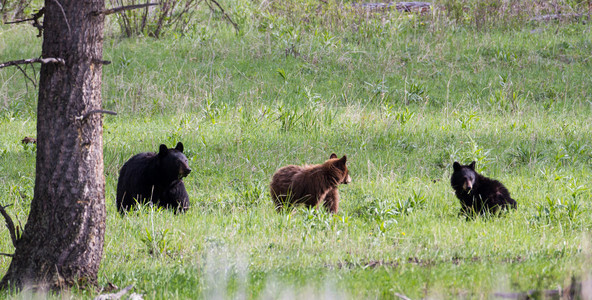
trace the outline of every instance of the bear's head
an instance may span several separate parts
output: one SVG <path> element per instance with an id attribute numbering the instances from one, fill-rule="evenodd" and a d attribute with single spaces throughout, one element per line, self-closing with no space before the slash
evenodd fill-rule
<path id="1" fill-rule="evenodd" d="M 161 144 L 159 149 L 158 158 L 159 168 L 162 173 L 161 175 L 165 177 L 168 182 L 183 178 L 190 174 L 191 170 L 188 164 L 188 160 L 183 153 L 183 145 L 180 141 L 176 146 L 177 147 L 171 149 L 167 148 L 165 144 Z"/>
<path id="2" fill-rule="evenodd" d="M 337 180 L 337 184 L 349 184 L 352 180 L 349 174 L 349 171 L 346 165 L 347 159 L 346 155 L 339 159 L 338 159 L 336 153 L 331 153 L 329 160 L 325 164 L 329 166 L 332 174 Z"/>
<path id="3" fill-rule="evenodd" d="M 476 180 L 475 161 L 472 162 L 468 165 L 462 165 L 458 162 L 455 161 L 453 164 L 453 169 L 454 171 L 451 177 L 451 185 L 455 190 L 459 191 L 461 190 L 467 192 L 474 188 L 475 182 Z"/>

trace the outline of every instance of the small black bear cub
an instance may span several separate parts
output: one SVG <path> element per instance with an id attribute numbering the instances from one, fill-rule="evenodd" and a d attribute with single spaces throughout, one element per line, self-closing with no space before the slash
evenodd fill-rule
<path id="1" fill-rule="evenodd" d="M 501 208 L 506 209 L 509 207 L 516 209 L 517 204 L 515 200 L 511 198 L 510 194 L 503 184 L 498 181 L 483 176 L 475 171 L 475 160 L 470 165 L 462 165 L 458 162 L 454 162 L 453 167 L 454 171 L 451 177 L 451 185 L 461 203 L 461 213 L 467 215 L 482 214 L 488 212 L 495 213 Z"/>
<path id="2" fill-rule="evenodd" d="M 117 188 L 116 204 L 119 212 L 123 214 L 128 211 L 138 203 L 143 204 L 150 202 L 161 207 L 173 209 L 183 212 L 189 208 L 189 198 L 183 182 L 182 178 L 187 176 L 191 171 L 188 165 L 188 161 L 186 157 L 183 153 L 183 145 L 180 141 L 174 149 L 169 149 L 164 145 L 161 144 L 158 153 L 147 152 L 138 154 L 129 159 L 123 166 L 120 171 Z"/>

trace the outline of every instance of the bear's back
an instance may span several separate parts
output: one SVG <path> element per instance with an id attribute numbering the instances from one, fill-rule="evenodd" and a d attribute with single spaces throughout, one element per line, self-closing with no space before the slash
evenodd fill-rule
<path id="1" fill-rule="evenodd" d="M 272 191 L 272 194 L 279 195 L 285 195 L 291 187 L 294 179 L 296 175 L 304 169 L 302 166 L 292 165 L 288 165 L 277 170 L 273 175 L 270 187 Z"/>
<path id="2" fill-rule="evenodd" d="M 133 155 L 129 160 L 125 162 L 120 171 L 117 187 L 117 192 L 116 203 L 119 210 L 127 209 L 135 203 L 135 199 L 141 195 L 141 199 L 136 199 L 140 202 L 144 202 L 144 198 L 150 198 L 152 195 L 152 189 L 153 189 L 150 176 L 147 176 L 147 171 L 151 165 L 151 161 L 155 159 L 157 153 L 148 152 Z"/>
<path id="3" fill-rule="evenodd" d="M 499 181 L 497 180 L 480 175 L 480 183 L 479 188 L 477 192 L 482 198 L 487 200 L 485 206 L 489 208 L 499 207 L 503 207 L 505 205 L 509 205 L 513 208 L 517 207 L 516 206 L 516 201 L 511 198 L 509 190 Z"/>
<path id="4" fill-rule="evenodd" d="M 322 165 L 307 165 L 303 166 L 289 165 L 279 169 L 273 176 L 270 186 L 270 191 L 273 199 L 276 205 L 276 209 L 280 209 L 285 202 L 296 203 L 303 203 L 310 206 L 316 206 L 319 200 L 316 196 L 323 192 L 319 190 L 318 181 L 319 172 L 322 168 Z"/>

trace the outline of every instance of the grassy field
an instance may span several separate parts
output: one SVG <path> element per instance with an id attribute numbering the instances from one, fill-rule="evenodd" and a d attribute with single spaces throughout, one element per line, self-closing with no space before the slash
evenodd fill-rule
<path id="1" fill-rule="evenodd" d="M 415 298 L 491 298 L 493 293 L 553 289 L 568 285 L 572 277 L 582 280 L 590 276 L 592 225 L 592 135 L 592 37 L 590 25 L 581 22 L 497 23 L 485 28 L 440 18 L 392 14 L 340 19 L 331 14 L 309 21 L 241 6 L 254 17 L 242 20 L 240 33 L 219 22 L 197 28 L 185 35 L 170 34 L 160 40 L 140 37 L 122 40 L 111 25 L 105 41 L 105 58 L 113 63 L 104 67 L 103 106 L 119 114 L 104 117 L 104 143 L 107 219 L 104 255 L 99 275 L 100 285 L 134 286 L 146 299 L 227 298 L 254 299 L 329 299 L 396 298 L 396 293 Z M 0 70 L 0 204 L 13 204 L 8 211 L 24 224 L 33 195 L 35 148 L 19 143 L 24 136 L 35 136 L 36 90 L 15 68 Z M 192 207 L 185 215 L 145 208 L 122 219 L 115 209 L 115 190 L 119 168 L 137 152 L 156 151 L 162 142 L 170 147 L 182 140 L 193 171 L 186 181 Z M 331 153 L 346 154 L 353 183 L 339 187 L 342 200 L 338 215 L 300 208 L 291 214 L 276 214 L 268 192 L 269 180 L 276 169 L 287 164 L 323 163 Z M 518 209 L 498 217 L 480 217 L 472 221 L 458 216 L 460 205 L 449 184 L 453 161 L 477 161 L 477 170 L 504 183 L 518 202 Z M 0 61 L 37 57 L 41 46 L 33 27 L 0 26 Z M 0 230 L 0 252 L 13 252 L 8 231 Z M 97 291 L 74 291 L 61 297 L 94 297 Z M 0 270 L 6 270 L 11 259 L 1 256 Z"/>

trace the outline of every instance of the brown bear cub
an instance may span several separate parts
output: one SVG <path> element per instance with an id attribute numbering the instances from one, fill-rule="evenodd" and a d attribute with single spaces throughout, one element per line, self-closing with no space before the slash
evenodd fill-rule
<path id="1" fill-rule="evenodd" d="M 478 214 L 483 214 L 487 212 L 496 213 L 500 208 L 504 209 L 511 208 L 516 209 L 517 204 L 515 200 L 511 198 L 510 193 L 501 182 L 483 176 L 475 171 L 475 160 L 470 165 L 462 165 L 458 162 L 454 162 L 453 167 L 454 172 L 451 177 L 451 185 L 461 203 L 461 213 L 468 216 Z"/>
<path id="2" fill-rule="evenodd" d="M 290 165 L 280 168 L 273 176 L 270 186 L 271 196 L 275 204 L 275 208 L 279 212 L 286 206 L 290 205 L 303 204 L 309 207 L 317 207 L 321 202 L 331 213 L 337 213 L 339 204 L 339 194 L 337 188 L 338 184 L 347 184 L 352 181 L 346 164 L 347 159 L 345 155 L 341 158 L 337 158 L 336 154 L 333 153 L 325 163 L 317 165 L 303 166 Z"/>

